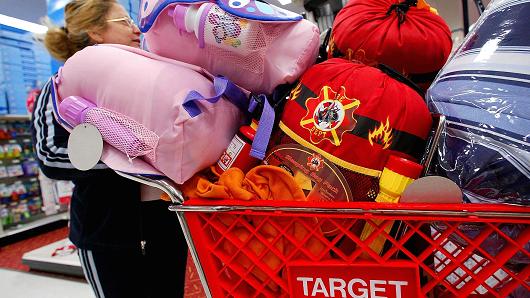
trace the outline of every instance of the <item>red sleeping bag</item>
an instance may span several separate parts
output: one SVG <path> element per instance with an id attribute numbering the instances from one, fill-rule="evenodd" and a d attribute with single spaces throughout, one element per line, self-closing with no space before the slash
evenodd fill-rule
<path id="1" fill-rule="evenodd" d="M 374 0 L 350 0 L 346 6 L 339 12 L 334 22 L 328 55 L 332 57 L 343 57 L 349 60 L 356 60 L 369 65 L 384 64 L 403 74 L 426 90 L 438 72 L 447 60 L 452 48 L 452 42 L 450 30 L 444 20 L 423 0 L 418 1 Z"/>
<path id="2" fill-rule="evenodd" d="M 375 68 L 341 59 L 335 58 L 313 66 L 300 78 L 300 83 L 291 93 L 284 109 L 278 129 L 271 140 L 265 163 L 282 167 L 292 174 L 297 182 L 306 193 L 308 200 L 351 201 L 365 201 L 374 200 L 379 190 L 378 185 L 379 176 L 389 156 L 394 155 L 417 161 L 422 155 L 432 123 L 432 118 L 422 97 L 413 89 Z"/>

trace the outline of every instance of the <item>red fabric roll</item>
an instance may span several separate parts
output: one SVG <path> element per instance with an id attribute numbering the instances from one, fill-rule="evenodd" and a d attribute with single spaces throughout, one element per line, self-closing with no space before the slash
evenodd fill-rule
<path id="1" fill-rule="evenodd" d="M 450 30 L 444 20 L 424 1 L 420 0 L 416 6 L 407 5 L 416 1 L 376 0 L 350 0 L 346 6 L 339 12 L 334 22 L 332 30 L 332 39 L 328 54 L 332 57 L 344 57 L 350 60 L 356 60 L 368 65 L 385 64 L 407 76 L 417 83 L 433 77 L 445 63 L 451 51 L 452 43 Z"/>
<path id="2" fill-rule="evenodd" d="M 379 191 L 374 180 L 380 175 L 389 156 L 394 155 L 417 161 L 423 153 L 432 122 L 431 116 L 423 99 L 416 91 L 379 70 L 372 67 L 338 58 L 334 58 L 313 66 L 300 78 L 300 83 L 291 93 L 286 103 L 280 122 L 280 133 L 273 137 L 270 146 L 270 152 L 274 151 L 276 146 L 284 146 L 295 142 L 315 152 L 336 165 L 344 177 L 354 198 L 358 200 L 370 200 Z M 310 168 L 317 173 L 321 168 Z M 315 176 L 310 173 L 305 173 L 309 177 Z M 295 173 L 297 168 L 290 171 Z"/>

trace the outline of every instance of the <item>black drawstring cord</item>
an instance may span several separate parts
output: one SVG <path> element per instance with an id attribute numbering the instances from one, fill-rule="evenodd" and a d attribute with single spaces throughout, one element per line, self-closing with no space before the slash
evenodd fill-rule
<path id="1" fill-rule="evenodd" d="M 405 0 L 398 4 L 392 4 L 387 11 L 386 16 L 390 16 L 393 10 L 394 11 L 395 9 L 398 19 L 398 26 L 400 26 L 405 20 L 405 18 L 406 14 L 411 6 L 417 6 L 417 0 Z"/>

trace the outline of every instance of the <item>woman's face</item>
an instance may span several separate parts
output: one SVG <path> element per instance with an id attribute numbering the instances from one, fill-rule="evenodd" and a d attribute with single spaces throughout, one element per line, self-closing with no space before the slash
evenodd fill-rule
<path id="1" fill-rule="evenodd" d="M 114 4 L 107 14 L 107 26 L 104 31 L 98 33 L 100 40 L 98 43 L 105 43 L 120 44 L 138 48 L 140 47 L 140 32 L 138 27 L 133 23 L 128 14 L 122 6 L 118 4 Z"/>

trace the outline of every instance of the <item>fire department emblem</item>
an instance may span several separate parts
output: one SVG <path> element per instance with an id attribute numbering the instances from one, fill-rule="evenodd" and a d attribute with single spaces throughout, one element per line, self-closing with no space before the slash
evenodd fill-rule
<path id="1" fill-rule="evenodd" d="M 348 98 L 345 93 L 346 89 L 342 85 L 339 92 L 335 92 L 330 86 L 325 86 L 321 89 L 318 98 L 307 98 L 306 103 L 307 113 L 300 122 L 300 125 L 310 131 L 310 139 L 312 143 L 317 144 L 326 139 L 336 146 L 341 145 L 343 134 L 354 129 L 356 121 L 353 117 L 353 112 L 357 109 L 360 104 L 360 100 Z"/>
<path id="2" fill-rule="evenodd" d="M 312 155 L 307 158 L 307 165 L 310 169 L 311 170 L 317 172 L 323 168 L 324 164 L 324 160 L 319 154 L 315 153 L 312 154 Z"/>

